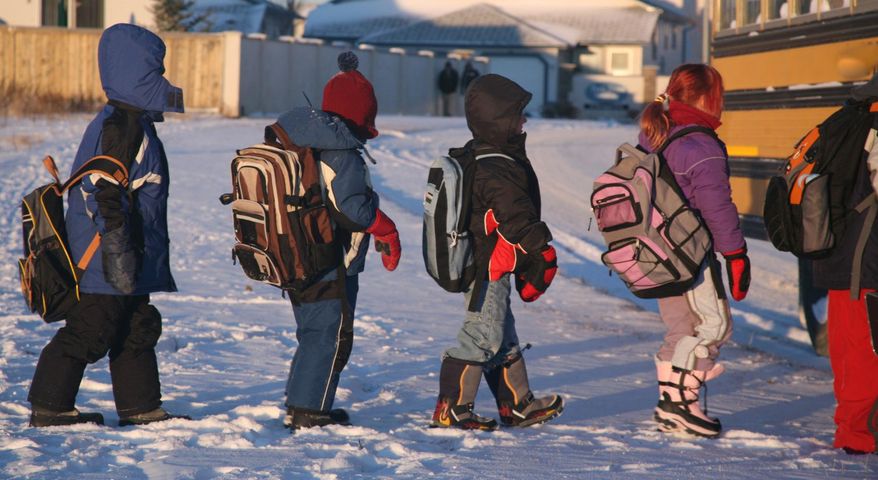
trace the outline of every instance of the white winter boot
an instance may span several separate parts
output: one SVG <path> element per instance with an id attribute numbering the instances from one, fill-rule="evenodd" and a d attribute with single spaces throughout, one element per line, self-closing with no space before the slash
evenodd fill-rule
<path id="1" fill-rule="evenodd" d="M 717 377 L 725 370 L 719 363 L 709 371 L 684 370 L 673 366 L 671 362 L 660 361 L 656 358 L 656 365 L 659 390 L 659 400 L 654 412 L 654 418 L 658 424 L 659 430 L 665 432 L 683 431 L 695 435 L 710 438 L 715 438 L 719 436 L 721 431 L 721 424 L 719 420 L 708 416 L 706 411 L 702 411 L 699 402 L 699 391 L 706 381 Z"/>

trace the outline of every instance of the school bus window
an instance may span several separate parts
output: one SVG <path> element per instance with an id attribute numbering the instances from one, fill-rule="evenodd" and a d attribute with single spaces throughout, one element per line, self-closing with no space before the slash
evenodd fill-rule
<path id="1" fill-rule="evenodd" d="M 820 7 L 820 2 L 826 0 L 800 0 L 796 3 L 795 12 L 796 16 L 817 13 Z"/>
<path id="2" fill-rule="evenodd" d="M 729 29 L 737 27 L 736 16 L 736 0 L 720 0 L 720 16 L 719 29 Z"/>
<path id="3" fill-rule="evenodd" d="M 845 8 L 846 9 L 850 9 L 851 5 L 851 0 L 799 0 L 796 12 L 799 15 L 803 15 Z"/>
<path id="4" fill-rule="evenodd" d="M 784 19 L 788 18 L 789 12 L 789 4 L 788 0 L 768 0 L 768 16 L 767 20 L 771 20 Z"/>
<path id="5" fill-rule="evenodd" d="M 746 0 L 744 4 L 744 24 L 749 25 L 761 23 L 761 0 Z"/>
<path id="6" fill-rule="evenodd" d="M 823 0 L 821 7 L 821 11 L 825 11 L 834 9 L 845 8 L 850 8 L 851 0 Z"/>

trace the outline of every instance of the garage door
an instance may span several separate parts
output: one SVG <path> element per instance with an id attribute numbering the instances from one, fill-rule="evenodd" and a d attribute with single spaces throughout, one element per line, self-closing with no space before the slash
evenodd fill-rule
<path id="1" fill-rule="evenodd" d="M 533 57 L 511 56 L 491 56 L 490 69 L 492 73 L 502 75 L 511 79 L 533 94 L 533 98 L 527 107 L 526 112 L 533 115 L 539 115 L 542 106 L 546 101 L 546 67 L 540 59 Z"/>

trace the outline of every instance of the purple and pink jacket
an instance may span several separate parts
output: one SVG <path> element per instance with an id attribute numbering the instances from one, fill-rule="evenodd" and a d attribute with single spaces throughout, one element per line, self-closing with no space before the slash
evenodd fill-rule
<path id="1" fill-rule="evenodd" d="M 741 230 L 736 206 L 732 201 L 729 179 L 730 173 L 725 145 L 705 134 L 696 132 L 675 140 L 665 150 L 664 157 L 675 178 L 691 207 L 700 214 L 712 236 L 715 250 L 720 253 L 731 252 L 745 247 L 745 240 Z M 640 145 L 650 152 L 654 150 L 642 131 L 639 138 Z M 671 134 L 695 124 L 673 126 Z"/>

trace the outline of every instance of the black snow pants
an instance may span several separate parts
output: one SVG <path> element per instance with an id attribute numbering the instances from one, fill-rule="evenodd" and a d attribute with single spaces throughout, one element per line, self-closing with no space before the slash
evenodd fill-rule
<path id="1" fill-rule="evenodd" d="M 116 409 L 121 418 L 153 410 L 161 405 L 161 395 L 155 347 L 161 334 L 161 315 L 155 307 L 149 304 L 149 295 L 129 296 L 82 294 L 80 303 L 71 310 L 64 326 L 55 335 L 40 355 L 28 397 L 32 405 L 57 411 L 68 411 L 73 409 L 86 364 L 95 363 L 109 353 L 109 363 Z"/>

